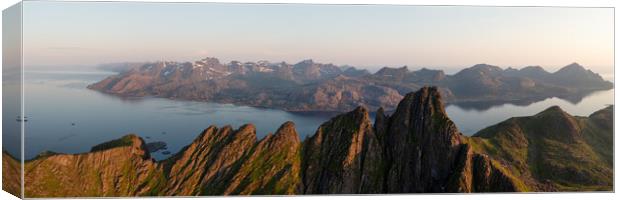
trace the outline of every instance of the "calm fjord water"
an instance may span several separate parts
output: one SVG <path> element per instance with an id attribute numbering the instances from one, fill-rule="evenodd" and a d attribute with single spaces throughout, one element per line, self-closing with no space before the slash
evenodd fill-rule
<path id="1" fill-rule="evenodd" d="M 286 121 L 294 121 L 301 140 L 315 132 L 319 125 L 330 119 L 329 115 L 303 115 L 272 109 L 265 109 L 243 106 L 152 98 L 125 99 L 86 89 L 87 85 L 113 74 L 105 72 L 26 71 L 25 76 L 25 111 L 28 118 L 25 133 L 25 157 L 29 159 L 46 150 L 67 153 L 77 153 L 89 151 L 92 146 L 130 133 L 134 133 L 144 138 L 146 142 L 161 141 L 168 143 L 168 151 L 175 153 L 188 144 L 211 124 L 220 127 L 229 124 L 236 128 L 245 123 L 252 123 L 256 126 L 258 139 L 275 130 Z M 613 90 L 594 92 L 575 104 L 558 98 L 551 98 L 524 106 L 505 104 L 483 110 L 467 109 L 450 104 L 446 109 L 449 116 L 464 134 L 470 135 L 483 128 L 511 117 L 533 115 L 553 105 L 558 105 L 571 114 L 586 116 L 599 109 L 613 103 Z M 152 154 L 157 159 L 168 157 L 160 152 Z"/>

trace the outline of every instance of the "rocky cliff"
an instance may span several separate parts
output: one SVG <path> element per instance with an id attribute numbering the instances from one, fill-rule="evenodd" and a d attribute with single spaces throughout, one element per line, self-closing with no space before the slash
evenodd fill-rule
<path id="1" fill-rule="evenodd" d="M 611 190 L 612 182 L 613 114 L 611 106 L 586 117 L 570 116 L 556 106 L 530 117 L 513 118 L 484 130 L 472 137 L 463 136 L 446 114 L 439 89 L 432 87 L 425 87 L 418 91 L 406 95 L 390 117 L 380 108 L 373 126 L 366 108 L 359 107 L 352 111 L 335 117 L 321 125 L 313 136 L 300 142 L 292 122 L 286 122 L 274 133 L 257 141 L 255 127 L 249 123 L 236 130 L 229 126 L 219 128 L 212 126 L 203 131 L 191 144 L 166 160 L 154 161 L 149 154 L 142 139 L 133 134 L 92 147 L 91 152 L 80 154 L 45 153 L 25 163 L 26 197 L 96 197 L 100 196 L 221 195 L 300 194 L 361 194 L 439 192 L 498 192 L 588 190 Z M 18 163 L 4 152 L 3 163 Z M 3 173 L 10 171 L 4 168 Z"/>
<path id="2" fill-rule="evenodd" d="M 384 180 L 382 146 L 374 133 L 366 108 L 359 107 L 352 112 L 335 117 L 320 126 L 315 134 L 306 141 L 304 147 L 303 182 L 304 184 L 303 193 L 314 194 L 326 194 L 345 193 L 349 194 L 358 193 L 381 193 Z"/>
<path id="3" fill-rule="evenodd" d="M 142 139 L 134 135 L 127 135 L 122 138 L 105 143 L 94 148 L 91 152 L 79 154 L 62 154 L 48 153 L 26 162 L 24 166 L 25 174 L 25 197 L 45 197 L 112 196 L 132 196 L 145 194 L 157 186 L 156 182 L 162 174 L 158 164 L 150 158 Z"/>

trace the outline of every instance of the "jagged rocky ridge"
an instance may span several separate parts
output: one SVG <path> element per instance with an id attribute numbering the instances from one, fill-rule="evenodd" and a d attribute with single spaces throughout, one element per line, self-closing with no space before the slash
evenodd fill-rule
<path id="1" fill-rule="evenodd" d="M 461 71 L 453 75 L 447 75 L 441 70 L 422 69 L 412 72 L 406 66 L 399 68 L 385 67 L 373 74 L 350 66 L 317 63 L 311 60 L 305 60 L 295 64 L 281 63 L 272 63 L 265 61 L 243 63 L 236 61 L 224 64 L 215 58 L 207 58 L 194 62 L 121 63 L 102 66 L 106 69 L 117 71 L 118 75 L 111 76 L 87 87 L 103 92 L 126 97 L 152 96 L 244 105 L 275 108 L 290 111 L 313 111 L 346 112 L 354 109 L 359 106 L 364 106 L 374 111 L 381 107 L 392 112 L 404 96 L 427 85 L 437 86 L 446 101 L 467 107 L 472 104 L 485 105 L 509 102 L 517 104 L 529 103 L 551 97 L 559 97 L 574 101 L 578 101 L 589 92 L 613 88 L 613 83 L 604 80 L 597 74 L 576 63 L 571 64 L 553 73 L 548 72 L 538 66 L 530 66 L 519 70 L 511 68 L 505 69 L 485 64 L 479 64 Z"/>
<path id="2" fill-rule="evenodd" d="M 438 88 L 425 87 L 417 92 L 406 95 L 392 115 L 387 117 L 380 108 L 373 127 L 366 108 L 360 107 L 348 113 L 337 116 L 321 125 L 313 136 L 300 142 L 292 122 L 285 122 L 275 133 L 257 141 L 254 125 L 245 125 L 236 130 L 229 126 L 219 128 L 212 126 L 203 131 L 192 143 L 170 158 L 162 161 L 154 161 L 150 156 L 142 139 L 134 134 L 95 146 L 89 153 L 69 154 L 46 153 L 25 163 L 26 197 L 122 196 L 201 195 L 298 194 L 366 194 L 432 192 L 516 192 L 525 191 L 612 190 L 613 108 L 609 107 L 586 117 L 570 116 L 557 107 L 550 108 L 534 116 L 514 118 L 483 130 L 472 137 L 463 136 L 446 114 Z M 15 166 L 17 162 L 5 153 L 3 157 L 3 167 Z"/>

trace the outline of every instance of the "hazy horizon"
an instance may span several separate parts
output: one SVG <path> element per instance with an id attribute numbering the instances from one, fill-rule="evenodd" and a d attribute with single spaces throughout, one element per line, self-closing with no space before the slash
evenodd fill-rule
<path id="1" fill-rule="evenodd" d="M 24 51 L 26 66 L 92 66 L 106 63 L 155 61 L 162 60 L 183 62 L 198 60 L 204 57 L 216 57 L 223 62 L 268 60 L 274 62 L 296 63 L 305 59 L 312 59 L 317 62 L 350 65 L 375 71 L 382 66 L 394 67 L 407 66 L 411 69 L 427 68 L 442 69 L 448 73 L 480 63 L 517 68 L 534 65 L 538 65 L 552 72 L 575 61 L 600 75 L 613 73 L 613 8 L 520 7 L 436 6 L 354 5 L 285 4 L 167 3 L 113 2 L 52 2 L 36 1 L 24 3 Z"/>
<path id="2" fill-rule="evenodd" d="M 504 70 L 508 68 L 521 69 L 530 66 L 536 66 L 538 65 L 518 66 L 500 66 L 489 63 L 479 63 L 469 66 L 421 66 L 417 65 L 409 66 L 411 65 L 390 66 L 386 65 L 380 66 L 361 66 L 319 61 L 311 58 L 306 58 L 312 60 L 317 63 L 328 64 L 333 64 L 339 66 L 350 66 L 359 69 L 366 69 L 371 73 L 375 73 L 384 67 L 395 68 L 406 67 L 411 71 L 418 70 L 423 68 L 443 71 L 447 74 L 454 74 L 466 68 L 472 67 L 478 64 L 486 64 L 500 67 Z M 169 62 L 177 62 L 181 63 L 186 62 L 193 62 L 208 57 L 203 57 L 193 60 L 156 60 L 134 61 L 123 61 L 102 63 L 90 65 L 28 65 L 25 70 L 28 71 L 48 70 L 50 67 L 61 71 L 64 70 L 78 70 L 82 69 L 89 70 L 95 70 L 100 66 L 104 65 L 128 63 L 151 63 L 164 61 Z M 233 61 L 246 62 L 268 61 L 271 63 L 276 63 L 285 62 L 288 64 L 295 64 L 304 60 L 300 60 L 296 62 L 276 61 L 262 59 L 260 60 L 224 60 L 217 58 L 223 64 L 227 64 Z M 565 64 L 567 65 L 550 67 L 546 66 L 539 66 L 548 72 L 552 73 L 572 63 Z M 607 73 L 604 72 L 592 71 L 601 75 L 613 75 L 613 66 L 607 66 L 611 68 Z M 598 67 L 586 66 L 581 65 L 587 69 L 599 69 Z"/>

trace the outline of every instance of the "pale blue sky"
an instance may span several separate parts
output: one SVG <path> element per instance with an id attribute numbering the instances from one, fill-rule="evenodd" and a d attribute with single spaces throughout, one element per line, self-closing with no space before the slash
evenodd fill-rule
<path id="1" fill-rule="evenodd" d="M 166 60 L 191 61 L 207 56 L 217 57 L 226 62 L 231 60 L 250 61 L 262 60 L 296 62 L 309 57 L 320 62 L 371 67 L 407 65 L 411 67 L 458 68 L 466 67 L 479 63 L 518 67 L 529 65 L 540 65 L 551 71 L 575 61 L 602 74 L 613 71 L 613 8 L 491 7 L 356 5 L 249 4 L 181 3 L 94 2 L 42 2 L 36 1 L 24 3 L 24 48 L 26 65 L 92 65 L 109 62 Z"/>

